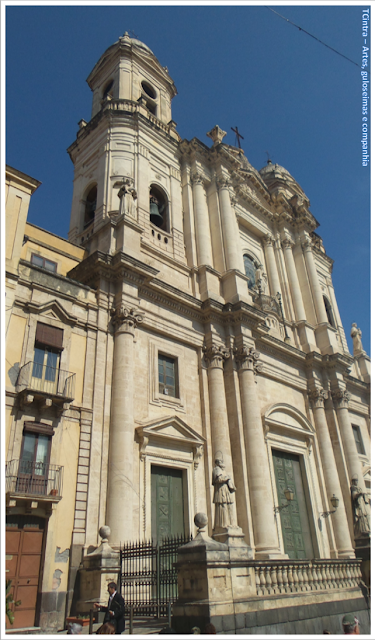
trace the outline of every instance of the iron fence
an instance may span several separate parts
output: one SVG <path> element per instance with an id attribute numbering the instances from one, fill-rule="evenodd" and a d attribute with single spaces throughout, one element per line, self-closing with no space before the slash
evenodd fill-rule
<path id="1" fill-rule="evenodd" d="M 7 493 L 37 496 L 46 496 L 61 497 L 62 487 L 62 483 L 63 467 L 55 465 L 38 462 L 32 462 L 16 459 L 7 463 L 6 468 L 6 491 Z"/>
<path id="2" fill-rule="evenodd" d="M 121 593 L 124 598 L 126 611 L 129 612 L 131 605 L 135 615 L 160 617 L 168 615 L 168 604 L 174 602 L 178 598 L 177 581 L 177 571 L 173 565 L 177 560 L 178 549 L 192 540 L 192 536 L 181 535 L 163 539 L 161 543 L 151 541 L 128 543 L 120 548 L 120 577 Z"/>

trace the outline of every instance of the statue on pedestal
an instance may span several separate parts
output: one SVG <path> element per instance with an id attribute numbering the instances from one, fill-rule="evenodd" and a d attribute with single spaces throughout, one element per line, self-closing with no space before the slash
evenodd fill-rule
<path id="1" fill-rule="evenodd" d="M 236 490 L 233 481 L 230 476 L 225 474 L 225 466 L 223 460 L 216 455 L 215 462 L 215 466 L 212 473 L 212 484 L 214 487 L 214 495 L 213 502 L 215 505 L 215 515 L 214 530 L 217 531 L 223 528 L 227 528 L 231 526 L 236 526 L 233 515 L 232 506 L 234 502 L 234 498 L 233 494 Z"/>
<path id="2" fill-rule="evenodd" d="M 137 194 L 136 190 L 132 186 L 132 179 L 125 179 L 123 183 L 121 183 L 121 187 L 118 192 L 118 196 L 120 200 L 119 213 L 120 215 L 124 214 L 129 215 L 132 217 L 135 217 L 134 208 L 134 202 L 137 198 Z"/>
<path id="3" fill-rule="evenodd" d="M 350 334 L 353 340 L 353 351 L 354 355 L 358 355 L 364 353 L 365 353 L 363 347 L 361 337 L 362 337 L 362 333 L 360 329 L 361 328 L 358 328 L 356 323 L 352 323 L 352 327 L 351 332 Z"/>
<path id="4" fill-rule="evenodd" d="M 256 270 L 255 275 L 255 284 L 257 288 L 260 293 L 264 293 L 266 288 L 266 285 L 267 277 L 263 267 L 263 265 L 259 265 Z"/>
<path id="5" fill-rule="evenodd" d="M 358 477 L 354 476 L 352 479 L 350 488 L 351 494 L 354 528 L 354 534 L 356 538 L 370 533 L 371 529 L 369 515 L 367 507 L 369 503 L 367 494 L 362 492 L 362 490 L 358 485 Z"/>

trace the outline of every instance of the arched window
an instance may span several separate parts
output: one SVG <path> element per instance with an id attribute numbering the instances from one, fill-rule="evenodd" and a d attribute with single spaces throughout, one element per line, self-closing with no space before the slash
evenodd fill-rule
<path id="1" fill-rule="evenodd" d="M 97 201 L 97 185 L 93 185 L 89 191 L 85 199 L 84 222 L 84 229 L 91 224 L 94 219 Z"/>
<path id="2" fill-rule="evenodd" d="M 163 230 L 168 232 L 168 200 L 166 194 L 156 185 L 151 185 L 150 190 L 150 219 L 151 223 Z"/>
<path id="3" fill-rule="evenodd" d="M 247 255 L 244 255 L 244 261 L 245 273 L 248 279 L 248 289 L 251 289 L 250 290 L 254 288 L 256 283 L 256 269 L 257 267 L 254 260 L 251 256 Z"/>
<path id="4" fill-rule="evenodd" d="M 157 109 L 156 100 L 157 94 L 155 89 L 146 81 L 142 81 L 141 84 L 143 98 L 145 98 L 147 108 L 153 115 L 157 116 Z"/>
<path id="5" fill-rule="evenodd" d="M 332 307 L 330 303 L 330 302 L 326 296 L 323 296 L 324 303 L 326 311 L 328 322 L 333 328 L 336 328 L 333 313 Z"/>
<path id="6" fill-rule="evenodd" d="M 113 80 L 112 80 L 108 82 L 104 89 L 102 99 L 104 100 L 107 96 L 111 98 L 113 98 Z"/>

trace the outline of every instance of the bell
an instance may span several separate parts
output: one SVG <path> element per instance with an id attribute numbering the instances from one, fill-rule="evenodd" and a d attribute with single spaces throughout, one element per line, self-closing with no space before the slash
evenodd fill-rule
<path id="1" fill-rule="evenodd" d="M 163 216 L 160 214 L 158 204 L 155 202 L 151 201 L 150 204 L 150 219 L 153 224 L 159 227 L 163 226 Z"/>

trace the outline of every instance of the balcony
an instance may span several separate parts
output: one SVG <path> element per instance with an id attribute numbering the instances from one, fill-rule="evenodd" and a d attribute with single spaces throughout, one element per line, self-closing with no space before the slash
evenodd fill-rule
<path id="1" fill-rule="evenodd" d="M 16 385 L 16 389 L 17 393 L 22 393 L 22 399 L 24 403 L 29 404 L 36 399 L 42 400 L 47 407 L 52 406 L 52 400 L 56 403 L 63 405 L 63 409 L 68 408 L 68 403 L 72 402 L 74 398 L 75 382 L 75 374 L 67 371 L 41 364 L 37 362 L 30 361 L 20 369 Z"/>
<path id="2" fill-rule="evenodd" d="M 280 306 L 276 298 L 276 297 L 271 296 L 261 293 L 257 293 L 253 298 L 253 302 L 254 306 L 267 313 L 269 312 L 274 313 L 282 320 L 282 315 Z"/>
<path id="3" fill-rule="evenodd" d="M 7 501 L 8 506 L 16 506 L 16 503 L 31 502 L 31 506 L 38 506 L 37 502 L 48 503 L 56 503 L 61 500 L 62 494 L 62 489 L 63 467 L 55 465 L 38 462 L 30 462 L 17 459 L 7 463 L 5 476 Z"/>

